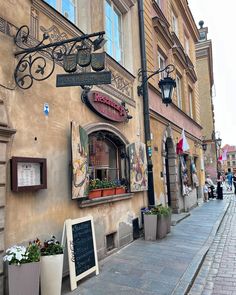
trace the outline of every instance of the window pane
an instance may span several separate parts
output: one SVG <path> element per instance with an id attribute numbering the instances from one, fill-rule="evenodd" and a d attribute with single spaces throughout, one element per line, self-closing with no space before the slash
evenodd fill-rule
<path id="1" fill-rule="evenodd" d="M 76 21 L 76 8 L 75 1 L 73 0 L 62 0 L 62 14 L 72 22 L 75 23 Z"/>
<path id="2" fill-rule="evenodd" d="M 45 0 L 45 2 L 49 4 L 51 6 L 56 9 L 56 0 Z"/>
<path id="3" fill-rule="evenodd" d="M 122 60 L 122 44 L 121 23 L 121 15 L 120 13 L 114 6 L 110 1 L 106 0 L 105 5 L 105 24 L 106 38 L 108 42 L 106 43 L 105 47 L 108 54 L 109 54 L 120 63 Z"/>

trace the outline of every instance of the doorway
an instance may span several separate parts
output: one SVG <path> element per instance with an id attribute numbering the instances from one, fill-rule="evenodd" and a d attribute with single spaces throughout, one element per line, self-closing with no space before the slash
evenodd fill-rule
<path id="1" fill-rule="evenodd" d="M 176 158 L 176 154 L 173 141 L 171 137 L 167 137 L 165 143 L 165 151 L 164 155 L 165 155 L 164 161 L 165 165 L 165 172 L 166 176 L 165 180 L 166 188 L 166 197 L 167 195 L 166 203 L 167 201 L 169 207 L 174 211 L 178 211 L 177 185 Z"/>

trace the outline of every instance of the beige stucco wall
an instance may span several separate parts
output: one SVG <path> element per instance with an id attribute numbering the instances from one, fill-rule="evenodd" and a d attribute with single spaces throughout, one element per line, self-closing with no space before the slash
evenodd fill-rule
<path id="1" fill-rule="evenodd" d="M 16 243 L 27 242 L 37 237 L 43 239 L 55 234 L 60 240 L 64 221 L 69 218 L 73 219 L 89 215 L 94 217 L 97 242 L 100 258 L 106 254 L 105 245 L 105 235 L 117 231 L 118 247 L 122 246 L 132 239 L 132 219 L 140 216 L 140 208 L 147 204 L 146 192 L 135 193 L 132 198 L 125 200 L 82 209 L 76 200 L 71 201 L 71 167 L 70 124 L 72 120 L 78 121 L 82 127 L 88 124 L 102 122 L 110 124 L 116 127 L 130 143 L 137 141 L 144 141 L 144 134 L 142 110 L 142 100 L 136 97 L 136 91 L 138 83 L 134 78 L 140 66 L 139 41 L 137 19 L 137 3 L 131 10 L 130 19 L 131 27 L 127 28 L 132 34 L 132 51 L 127 60 L 127 64 L 132 72 L 126 74 L 126 78 L 133 76 L 132 88 L 133 94 L 131 103 L 127 100 L 126 106 L 133 117 L 128 123 L 111 123 L 94 114 L 81 100 L 81 87 L 56 88 L 56 73 L 64 73 L 62 68 L 57 66 L 52 76 L 47 80 L 40 82 L 35 82 L 29 90 L 23 90 L 16 86 L 13 77 L 14 70 L 18 60 L 14 56 L 15 47 L 13 41 L 13 33 L 0 32 L 0 41 L 5 46 L 0 46 L 0 57 L 1 61 L 0 74 L 1 84 L 12 89 L 7 92 L 4 98 L 7 112 L 11 126 L 17 130 L 15 135 L 7 149 L 7 183 L 5 225 L 5 248 Z M 10 182 L 10 158 L 13 156 L 38 157 L 47 159 L 47 179 L 48 185 L 47 189 L 31 192 L 12 193 Z M 30 17 L 31 1 L 12 1 L 0 3 L 0 16 L 10 23 L 18 27 L 24 24 L 29 25 Z M 39 20 L 39 25 L 43 25 L 47 28 L 54 24 L 41 12 L 38 14 Z M 50 109 L 49 116 L 45 116 L 43 110 L 44 103 L 48 103 Z M 92 27 L 98 31 L 104 28 L 101 22 L 96 28 Z M 120 71 L 124 74 L 124 70 L 117 65 L 116 74 Z M 101 90 L 96 86 L 93 90 Z M 63 27 L 59 27 L 60 31 L 63 32 Z"/>

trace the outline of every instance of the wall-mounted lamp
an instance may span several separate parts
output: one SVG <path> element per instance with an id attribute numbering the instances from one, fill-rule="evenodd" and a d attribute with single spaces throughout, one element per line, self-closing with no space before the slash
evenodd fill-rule
<path id="1" fill-rule="evenodd" d="M 176 84 L 175 80 L 170 77 L 169 78 L 169 74 L 175 70 L 175 69 L 174 65 L 170 64 L 171 65 L 167 65 L 164 69 L 159 69 L 154 72 L 142 82 L 142 84 L 137 88 L 139 97 L 140 96 L 143 95 L 143 88 L 145 84 L 153 76 L 162 72 L 166 72 L 168 76 L 158 82 L 160 83 L 158 84 L 161 90 L 162 98 L 162 102 L 167 106 L 172 102 L 173 90 L 176 86 Z M 139 78 L 142 74 L 142 70 L 140 70 L 138 74 Z"/>
<path id="2" fill-rule="evenodd" d="M 218 148 L 220 148 L 221 147 L 222 139 L 219 137 L 215 139 L 215 142 Z"/>
<path id="3" fill-rule="evenodd" d="M 207 143 L 203 141 L 202 146 L 203 151 L 206 151 L 207 149 Z"/>

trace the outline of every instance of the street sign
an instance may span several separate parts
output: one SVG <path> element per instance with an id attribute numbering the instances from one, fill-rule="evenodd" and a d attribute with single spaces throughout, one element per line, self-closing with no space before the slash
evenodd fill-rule
<path id="1" fill-rule="evenodd" d="M 105 84 L 111 84 L 111 72 L 109 71 L 104 71 L 94 73 L 96 72 L 69 74 L 61 74 L 57 75 L 56 87 L 80 86 L 94 85 Z"/>

